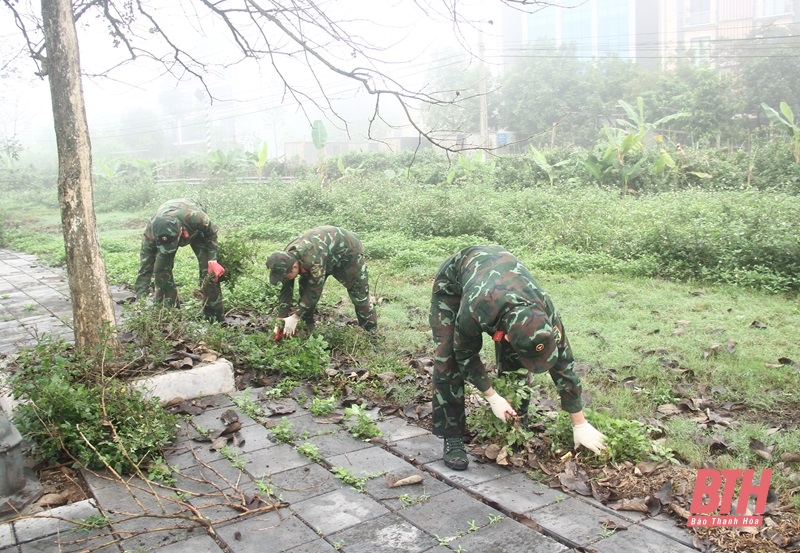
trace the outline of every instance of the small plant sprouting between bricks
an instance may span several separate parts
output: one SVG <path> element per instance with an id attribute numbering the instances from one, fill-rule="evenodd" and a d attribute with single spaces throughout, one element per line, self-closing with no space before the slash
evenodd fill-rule
<path id="1" fill-rule="evenodd" d="M 153 459 L 148 470 L 148 480 L 161 483 L 170 486 L 175 485 L 176 480 L 172 472 L 178 472 L 178 467 L 168 465 L 161 456 Z"/>
<path id="2" fill-rule="evenodd" d="M 382 431 L 377 426 L 363 405 L 354 404 L 344 409 L 344 416 L 345 420 L 355 417 L 355 423 L 349 425 L 349 431 L 354 437 L 365 441 L 382 435 Z"/>
<path id="3" fill-rule="evenodd" d="M 414 505 L 423 503 L 429 500 L 431 496 L 428 494 L 422 494 L 415 497 L 408 494 L 403 494 L 397 497 L 401 504 L 403 510 Z"/>
<path id="4" fill-rule="evenodd" d="M 362 493 L 364 492 L 364 487 L 367 481 L 373 478 L 377 478 L 384 473 L 364 473 L 364 475 L 360 477 L 356 477 L 346 468 L 337 466 L 330 469 L 336 478 L 338 478 L 347 484 L 353 487 L 357 492 Z"/>
<path id="5" fill-rule="evenodd" d="M 331 414 L 333 411 L 336 403 L 336 399 L 334 396 L 324 399 L 316 397 L 312 399 L 309 411 L 316 416 L 323 416 Z"/>
<path id="6" fill-rule="evenodd" d="M 79 522 L 80 526 L 79 527 L 80 529 L 88 532 L 94 530 L 106 527 L 110 524 L 110 520 L 106 516 L 98 514 L 93 514 Z"/>
<path id="7" fill-rule="evenodd" d="M 288 443 L 294 440 L 296 436 L 294 432 L 292 423 L 284 416 L 279 423 L 271 429 L 272 435 L 277 442 L 282 443 Z"/>
<path id="8" fill-rule="evenodd" d="M 318 462 L 322 460 L 322 457 L 320 453 L 317 445 L 306 442 L 296 448 L 297 452 L 313 461 Z"/>
<path id="9" fill-rule="evenodd" d="M 219 453 L 226 459 L 231 462 L 232 466 L 240 471 L 244 471 L 245 465 L 245 460 L 233 447 L 226 445 L 220 448 Z"/>
<path id="10" fill-rule="evenodd" d="M 239 396 L 234 397 L 233 401 L 245 414 L 254 419 L 262 417 L 264 413 L 250 394 L 251 389 L 247 386 Z"/>

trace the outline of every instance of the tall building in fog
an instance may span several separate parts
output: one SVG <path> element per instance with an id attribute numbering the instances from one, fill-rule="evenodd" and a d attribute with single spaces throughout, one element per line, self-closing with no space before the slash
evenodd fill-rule
<path id="1" fill-rule="evenodd" d="M 579 57 L 591 59 L 612 55 L 625 59 L 631 59 L 651 68 L 668 67 L 676 57 L 691 51 L 700 59 L 711 56 L 714 45 L 720 42 L 748 38 L 760 29 L 777 26 L 784 27 L 789 34 L 800 33 L 800 0 L 563 0 L 560 6 L 546 6 L 530 14 L 504 6 L 501 17 L 502 54 L 505 66 L 539 41 L 548 41 L 557 45 L 573 45 Z"/>

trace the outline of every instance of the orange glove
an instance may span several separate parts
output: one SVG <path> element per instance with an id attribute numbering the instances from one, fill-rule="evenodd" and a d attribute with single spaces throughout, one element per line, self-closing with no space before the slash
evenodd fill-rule
<path id="1" fill-rule="evenodd" d="M 225 273 L 226 271 L 217 261 L 213 260 L 208 262 L 208 272 L 214 274 L 215 281 L 219 281 L 219 280 Z"/>

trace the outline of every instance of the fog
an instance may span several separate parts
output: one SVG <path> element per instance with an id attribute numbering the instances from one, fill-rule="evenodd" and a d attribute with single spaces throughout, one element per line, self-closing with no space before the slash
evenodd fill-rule
<path id="1" fill-rule="evenodd" d="M 263 141 L 268 143 L 271 157 L 282 156 L 284 142 L 309 140 L 311 120 L 323 119 L 331 140 L 364 140 L 375 102 L 360 84 L 332 72 L 307 55 L 284 55 L 258 60 L 243 57 L 226 25 L 191 2 L 159 1 L 146 4 L 168 24 L 170 34 L 196 61 L 193 68 L 202 73 L 203 81 L 174 64 L 169 67 L 169 50 L 149 34 L 142 17 L 138 19 L 137 37 L 130 40 L 140 55 L 132 62 L 124 44 L 114 46 L 103 19 L 86 15 L 78 23 L 84 93 L 95 159 L 99 156 L 158 157 L 177 153 L 169 144 L 197 144 L 200 151 L 234 148 L 255 150 Z M 496 20 L 500 2 L 459 2 L 462 16 L 476 23 L 457 26 L 447 20 L 448 14 L 420 10 L 418 2 L 398 1 L 391 3 L 350 0 L 336 0 L 320 3 L 325 15 L 367 47 L 356 53 L 337 50 L 338 46 L 310 28 L 309 36 L 318 41 L 326 57 L 345 71 L 368 66 L 389 76 L 397 82 L 375 83 L 393 89 L 423 90 L 428 69 L 451 63 L 454 48 L 477 55 L 479 39 L 491 45 L 500 31 L 487 20 Z M 0 136 L 17 139 L 24 147 L 23 158 L 55 162 L 55 144 L 48 81 L 33 74 L 37 70 L 27 51 L 22 33 L 16 27 L 10 8 L 0 10 L 2 86 L 0 116 Z M 398 103 L 381 100 L 381 121 L 371 131 L 379 136 L 402 134 L 406 119 Z M 19 12 L 32 19 L 40 12 L 38 2 L 21 3 Z M 289 53 L 288 40 L 270 36 L 269 48 Z M 150 52 L 167 63 L 140 54 Z M 296 91 L 288 91 L 283 79 Z"/>

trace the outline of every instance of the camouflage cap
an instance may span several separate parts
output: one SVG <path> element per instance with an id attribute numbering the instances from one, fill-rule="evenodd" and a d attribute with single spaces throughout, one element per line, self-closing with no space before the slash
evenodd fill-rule
<path id="1" fill-rule="evenodd" d="M 152 221 L 151 228 L 156 239 L 159 251 L 164 254 L 174 253 L 178 249 L 181 230 L 179 221 L 175 217 L 157 216 Z"/>
<path id="2" fill-rule="evenodd" d="M 557 347 L 556 332 L 552 326 L 549 318 L 544 312 L 537 310 L 532 306 L 527 306 L 514 309 L 507 315 L 507 334 L 510 344 L 518 355 L 525 368 L 534 372 L 543 372 L 552 367 L 550 360 Z"/>
<path id="3" fill-rule="evenodd" d="M 296 258 L 291 254 L 284 251 L 276 251 L 269 256 L 266 262 L 266 266 L 270 271 L 270 283 L 275 286 L 281 283 L 284 279 L 287 273 L 292 267 L 296 260 Z"/>

